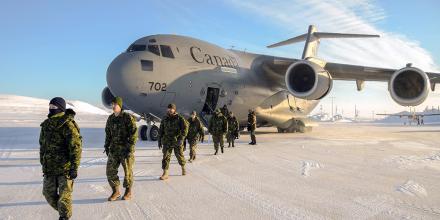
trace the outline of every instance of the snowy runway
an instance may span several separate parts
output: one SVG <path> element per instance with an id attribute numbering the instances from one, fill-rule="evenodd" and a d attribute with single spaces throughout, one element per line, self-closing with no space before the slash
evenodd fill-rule
<path id="1" fill-rule="evenodd" d="M 157 179 L 161 174 L 161 152 L 152 142 L 139 142 L 136 151 L 134 199 L 130 201 L 107 202 L 110 191 L 105 174 L 106 157 L 103 153 L 104 130 L 100 128 L 82 128 L 84 140 L 83 156 L 78 178 L 75 182 L 73 219 L 403 219 L 440 219 L 440 141 L 438 137 L 440 126 L 412 127 L 360 124 L 322 124 L 309 134 L 277 134 L 273 128 L 260 129 L 257 134 L 258 146 L 250 146 L 248 134 L 243 134 L 236 148 L 227 148 L 224 155 L 212 156 L 213 151 L 212 142 L 199 145 L 198 160 L 187 165 L 188 175 L 184 177 L 180 176 L 180 169 L 174 157 L 170 170 L 170 179 L 164 182 Z M 58 214 L 47 205 L 41 193 L 42 187 L 41 168 L 38 157 L 38 128 L 0 128 L 0 219 L 56 219 Z"/>

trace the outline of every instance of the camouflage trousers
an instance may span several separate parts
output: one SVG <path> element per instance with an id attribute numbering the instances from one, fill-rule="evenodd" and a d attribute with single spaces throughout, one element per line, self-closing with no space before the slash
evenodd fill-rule
<path id="1" fill-rule="evenodd" d="M 121 155 L 113 155 L 110 153 L 107 161 L 106 172 L 107 178 L 109 183 L 111 187 L 119 187 L 120 183 L 120 182 L 118 174 L 118 169 L 121 163 L 124 171 L 124 178 L 123 187 L 127 188 L 131 188 L 133 184 L 133 167 L 135 160 L 134 155 L 132 154 L 127 158 Z"/>
<path id="2" fill-rule="evenodd" d="M 72 198 L 73 184 L 73 180 L 69 179 L 65 176 L 45 176 L 43 182 L 43 194 L 49 204 L 53 208 L 58 211 L 60 216 L 70 218 L 72 215 Z"/>
<path id="3" fill-rule="evenodd" d="M 188 142 L 190 146 L 190 153 L 189 153 L 191 161 L 192 160 L 194 160 L 196 156 L 196 152 L 198 140 L 199 139 L 195 138 L 193 139 L 188 139 Z"/>
<path id="4" fill-rule="evenodd" d="M 224 147 L 224 135 L 222 134 L 218 135 L 214 135 L 213 133 L 212 138 L 214 143 L 214 147 L 216 151 L 219 149 L 219 145 L 222 150 Z"/>
<path id="5" fill-rule="evenodd" d="M 252 143 L 256 143 L 256 139 L 255 130 L 251 130 L 250 133 L 251 141 Z"/>
<path id="6" fill-rule="evenodd" d="M 235 146 L 235 141 L 236 137 L 233 132 L 228 132 L 226 136 L 226 138 L 229 144 L 229 147 L 232 143 L 232 146 Z"/>
<path id="7" fill-rule="evenodd" d="M 183 151 L 183 146 L 173 145 L 175 146 L 163 146 L 162 151 L 163 152 L 162 167 L 163 170 L 168 170 L 173 150 L 176 157 L 180 166 L 185 166 L 186 162 Z"/>

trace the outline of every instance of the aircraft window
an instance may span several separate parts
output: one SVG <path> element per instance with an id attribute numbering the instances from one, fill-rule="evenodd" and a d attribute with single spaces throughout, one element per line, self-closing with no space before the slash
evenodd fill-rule
<path id="1" fill-rule="evenodd" d="M 148 45 L 148 51 L 149 51 L 159 56 L 160 56 L 160 53 L 158 45 Z"/>
<path id="2" fill-rule="evenodd" d="M 149 42 L 152 43 L 156 43 L 156 39 L 150 39 Z"/>
<path id="3" fill-rule="evenodd" d="M 149 60 L 141 60 L 141 67 L 143 71 L 153 71 L 153 61 Z"/>
<path id="4" fill-rule="evenodd" d="M 166 45 L 160 45 L 161 51 L 163 57 L 174 58 L 173 52 L 172 51 L 170 47 Z"/>
<path id="5" fill-rule="evenodd" d="M 146 50 L 146 45 L 133 44 L 127 49 L 127 52 L 144 51 Z"/>

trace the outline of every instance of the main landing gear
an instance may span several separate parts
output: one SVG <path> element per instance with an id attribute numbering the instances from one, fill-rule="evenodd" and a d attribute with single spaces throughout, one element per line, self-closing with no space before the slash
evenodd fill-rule
<path id="1" fill-rule="evenodd" d="M 143 141 L 157 141 L 159 137 L 159 127 L 153 123 L 158 122 L 160 122 L 160 118 L 150 113 L 146 114 L 143 114 L 141 119 L 146 121 L 147 123 L 147 125 L 141 125 L 138 130 L 139 132 L 140 139 Z"/>

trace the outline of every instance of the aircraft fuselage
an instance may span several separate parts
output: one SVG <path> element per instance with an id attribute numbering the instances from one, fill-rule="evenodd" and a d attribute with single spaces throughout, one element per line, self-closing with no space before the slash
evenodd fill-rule
<path id="1" fill-rule="evenodd" d="M 216 108 L 227 105 L 228 109 L 234 112 L 241 125 L 246 125 L 248 109 L 256 109 L 259 125 L 275 125 L 279 127 L 293 118 L 305 118 L 319 102 L 311 101 L 296 98 L 288 93 L 282 81 L 275 81 L 270 79 L 261 67 L 261 63 L 267 59 L 274 59 L 274 57 L 225 49 L 207 42 L 187 37 L 172 35 L 154 35 L 139 39 L 130 46 L 127 51 L 117 56 L 110 65 L 107 71 L 107 81 L 108 87 L 113 95 L 123 97 L 125 106 L 138 114 L 145 114 L 150 113 L 159 117 L 164 117 L 168 103 L 176 103 L 179 114 L 188 115 L 192 111 L 209 113 Z"/>

